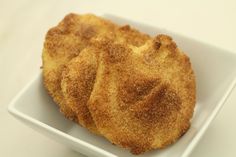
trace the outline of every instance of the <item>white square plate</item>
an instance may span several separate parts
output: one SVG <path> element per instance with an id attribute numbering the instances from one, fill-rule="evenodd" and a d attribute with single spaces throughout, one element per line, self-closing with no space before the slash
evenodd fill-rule
<path id="1" fill-rule="evenodd" d="M 197 79 L 197 102 L 194 116 L 192 120 L 192 125 L 188 132 L 179 140 L 174 144 L 162 150 L 157 150 L 145 153 L 138 157 L 169 157 L 188 156 L 193 148 L 196 144 L 220 109 L 236 83 L 236 55 L 232 53 L 204 43 L 197 41 L 193 39 L 176 34 L 166 30 L 127 20 L 110 15 L 105 15 L 105 17 L 119 24 L 129 24 L 150 35 L 154 35 L 162 33 L 167 34 L 173 37 L 179 47 L 190 57 Z M 9 106 L 9 112 L 14 116 L 36 130 L 80 152 L 89 156 L 110 157 L 120 156 L 125 157 L 132 157 L 128 150 L 123 149 L 113 145 L 102 137 L 97 136 L 90 133 L 85 129 L 74 123 L 64 118 L 64 117 L 59 111 L 57 107 L 44 89 L 42 81 L 42 74 L 40 73 L 37 77 L 26 86 L 14 99 Z"/>

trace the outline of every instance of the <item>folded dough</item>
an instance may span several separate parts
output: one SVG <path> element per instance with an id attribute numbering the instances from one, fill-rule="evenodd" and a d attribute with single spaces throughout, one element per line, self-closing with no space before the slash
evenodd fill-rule
<path id="1" fill-rule="evenodd" d="M 68 118 L 77 122 L 91 131 L 104 136 L 113 143 L 119 146 L 130 149 L 132 153 L 139 154 L 152 149 L 162 148 L 174 142 L 187 131 L 190 126 L 190 120 L 193 114 L 196 98 L 196 87 L 195 78 L 189 58 L 179 49 L 171 37 L 164 35 L 159 35 L 153 38 L 134 29 L 129 26 L 118 26 L 109 21 L 90 14 L 84 15 L 69 14 L 55 27 L 48 31 L 44 45 L 43 56 L 43 74 L 44 84 L 47 90 L 54 100 L 59 106 L 62 113 Z"/>
<path id="2" fill-rule="evenodd" d="M 76 121 L 80 124 L 90 129 L 91 127 L 91 131 L 97 132 L 91 119 L 85 108 L 87 108 L 84 103 L 81 104 L 80 102 L 85 100 L 77 101 L 79 98 L 74 99 L 70 89 L 62 91 L 61 83 L 63 71 L 68 71 L 67 64 L 69 67 L 71 62 L 73 65 L 72 59 L 76 58 L 82 50 L 90 46 L 91 46 L 91 40 L 103 36 L 116 36 L 117 39 L 124 41 L 132 45 L 139 46 L 145 43 L 150 38 L 148 35 L 141 33 L 134 29 L 133 29 L 126 25 L 124 26 L 120 26 L 116 25 L 109 21 L 91 14 L 80 15 L 74 14 L 68 14 L 59 24 L 59 25 L 49 30 L 46 36 L 43 52 L 42 59 L 43 57 L 43 76 L 44 84 L 48 92 L 52 97 L 54 101 L 58 104 L 62 113 L 68 118 L 72 120 Z M 78 112 L 80 108 L 84 113 Z M 66 87 L 70 88 L 70 85 Z"/>
<path id="3" fill-rule="evenodd" d="M 93 50 L 98 53 L 98 59 L 96 76 L 92 92 L 87 103 L 90 112 L 99 132 L 113 143 L 120 146 L 131 149 L 131 153 L 139 154 L 148 150 L 164 147 L 174 142 L 187 131 L 190 125 L 190 120 L 193 114 L 196 98 L 195 78 L 191 66 L 189 58 L 178 48 L 173 40 L 169 36 L 163 35 L 159 35 L 141 47 L 131 46 L 127 43 L 108 40 L 97 41 L 96 45 L 100 51 Z"/>

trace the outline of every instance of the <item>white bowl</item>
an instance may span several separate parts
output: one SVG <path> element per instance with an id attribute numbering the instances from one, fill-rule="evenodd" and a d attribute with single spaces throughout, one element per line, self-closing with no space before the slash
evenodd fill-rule
<path id="1" fill-rule="evenodd" d="M 194 115 L 192 121 L 192 126 L 184 136 L 174 144 L 162 150 L 156 150 L 139 155 L 139 157 L 162 157 L 166 156 L 171 157 L 184 156 L 188 156 L 224 103 L 226 99 L 232 90 L 236 82 L 236 56 L 235 54 L 201 42 L 166 30 L 127 20 L 110 15 L 105 15 L 105 17 L 119 24 L 129 24 L 148 34 L 153 35 L 164 33 L 173 37 L 179 47 L 190 57 L 197 80 L 197 102 Z M 26 86 L 13 100 L 10 104 L 8 109 L 11 114 L 34 129 L 70 147 L 75 150 L 80 152 L 88 156 L 111 157 L 119 156 L 126 157 L 130 157 L 135 155 L 130 154 L 128 150 L 115 146 L 102 137 L 93 134 L 76 124 L 64 118 L 64 117 L 59 111 L 57 107 L 44 89 L 42 81 L 42 74 L 40 73 L 37 77 Z"/>

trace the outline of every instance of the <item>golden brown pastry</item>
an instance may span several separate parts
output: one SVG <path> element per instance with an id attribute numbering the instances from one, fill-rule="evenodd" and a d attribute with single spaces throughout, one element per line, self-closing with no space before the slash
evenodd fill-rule
<path id="1" fill-rule="evenodd" d="M 61 80 L 61 85 L 62 91 L 66 105 L 70 107 L 76 114 L 78 118 L 79 123 L 83 126 L 87 128 L 91 131 L 99 134 L 94 123 L 89 111 L 87 107 L 87 102 L 89 98 L 94 85 L 97 69 L 97 58 L 96 56 L 97 52 L 94 52 L 92 45 L 85 49 L 76 57 L 66 64 L 63 70 Z M 139 34 L 128 26 L 125 26 L 125 30 L 123 29 L 124 27 L 119 27 L 115 30 L 114 34 L 106 34 L 107 37 L 115 38 L 117 40 L 129 43 L 130 45 L 134 45 L 139 46 L 144 43 L 148 39 L 146 35 Z M 129 40 L 134 35 L 134 31 L 136 36 L 136 37 L 132 38 L 137 40 Z M 130 32 L 133 35 L 128 35 Z M 102 38 L 104 36 L 99 36 Z M 121 32 L 118 30 L 122 30 Z"/>
<path id="2" fill-rule="evenodd" d="M 44 45 L 43 56 L 43 72 L 44 84 L 49 93 L 53 98 L 55 102 L 59 105 L 61 112 L 69 119 L 78 121 L 81 125 L 86 127 L 96 132 L 94 124 L 91 120 L 86 104 L 82 103 L 84 101 L 74 97 L 79 95 L 74 95 L 71 91 L 76 90 L 74 85 L 76 82 L 70 82 L 70 76 L 75 78 L 74 74 L 68 74 L 70 70 L 66 66 L 75 67 L 69 64 L 77 60 L 69 61 L 79 55 L 81 51 L 85 48 L 89 47 L 91 44 L 90 40 L 97 37 L 102 36 L 116 36 L 118 40 L 124 41 L 132 45 L 138 46 L 144 44 L 146 40 L 150 38 L 149 36 L 141 33 L 136 30 L 130 28 L 130 26 L 124 26 L 120 27 L 114 24 L 109 21 L 96 16 L 91 14 L 82 15 L 68 14 L 59 24 L 59 25 L 53 28 L 48 31 Z M 66 78 L 65 79 L 64 83 L 60 83 L 62 78 Z M 62 77 L 62 72 L 65 71 L 65 76 Z M 62 90 L 64 84 L 66 89 Z M 65 82 L 68 82 L 68 87 Z M 75 72 L 78 69 L 74 69 Z"/>
<path id="3" fill-rule="evenodd" d="M 66 66 L 62 74 L 62 78 L 61 85 L 63 94 L 66 101 L 66 105 L 67 105 L 74 111 L 78 118 L 79 123 L 83 126 L 87 128 L 91 131 L 96 133 L 99 134 L 93 120 L 87 107 L 87 102 L 93 89 L 93 84 L 94 86 L 96 76 L 97 68 L 97 60 L 96 55 L 94 52 L 90 52 L 87 48 L 80 53 L 80 55 L 72 59 Z"/>
<path id="4" fill-rule="evenodd" d="M 174 142 L 187 131 L 190 126 L 190 120 L 193 114 L 196 98 L 196 86 L 195 79 L 189 58 L 179 49 L 171 37 L 164 35 L 159 35 L 153 38 L 134 29 L 127 25 L 121 27 L 103 19 L 90 14 L 84 15 L 68 14 L 59 25 L 49 30 L 47 34 L 43 52 L 43 71 L 44 85 L 54 100 L 59 106 L 62 113 L 69 119 L 74 120 L 94 133 L 101 134 L 114 144 L 131 150 L 132 154 L 139 154 L 152 149 L 162 148 Z"/>
<path id="5" fill-rule="evenodd" d="M 71 110 L 71 108 L 66 105 L 61 90 L 61 74 L 66 63 L 79 54 L 83 49 L 89 45 L 89 40 L 93 37 L 113 30 L 115 26 L 110 22 L 102 19 L 90 14 L 84 15 L 68 14 L 59 24 L 59 25 L 49 30 L 46 36 L 43 52 L 43 72 L 44 84 L 49 93 L 52 97 L 55 102 L 60 106 L 61 111 L 67 118 L 75 120 L 77 119 L 77 115 Z"/>
<path id="6" fill-rule="evenodd" d="M 100 51 L 94 50 L 94 52 L 99 52 L 95 82 L 90 96 L 87 105 L 99 132 L 114 144 L 130 149 L 133 154 L 139 154 L 152 149 L 162 148 L 174 142 L 187 131 L 190 125 L 190 120 L 193 114 L 196 98 L 195 79 L 189 59 L 176 45 L 174 41 L 169 36 L 163 35 L 159 35 L 152 40 L 149 40 L 146 44 L 140 47 L 132 46 L 126 43 L 104 39 L 98 40 L 95 44 Z"/>

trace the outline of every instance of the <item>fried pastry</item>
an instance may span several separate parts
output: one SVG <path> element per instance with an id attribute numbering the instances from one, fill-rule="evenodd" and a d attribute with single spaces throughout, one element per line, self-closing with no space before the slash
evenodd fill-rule
<path id="1" fill-rule="evenodd" d="M 43 52 L 43 72 L 44 84 L 47 90 L 52 97 L 54 101 L 58 104 L 62 113 L 69 119 L 77 121 L 82 125 L 89 128 L 94 128 L 94 124 L 90 122 L 91 118 L 88 113 L 87 107 L 83 102 L 82 104 L 74 99 L 71 90 L 65 90 L 62 92 L 61 84 L 65 85 L 61 82 L 63 70 L 68 71 L 67 64 L 70 66 L 70 60 L 78 56 L 83 49 L 88 47 L 91 45 L 90 40 L 97 37 L 102 36 L 108 36 L 111 34 L 116 36 L 118 40 L 124 41 L 132 45 L 138 46 L 144 44 L 146 40 L 150 38 L 148 35 L 141 33 L 127 25 L 121 27 L 116 25 L 109 21 L 96 16 L 91 14 L 82 15 L 68 14 L 59 24 L 59 25 L 49 30 L 46 36 Z M 67 79 L 66 77 L 70 75 L 68 75 L 63 78 Z M 82 112 L 85 114 L 78 114 Z M 66 82 L 70 83 L 68 80 Z M 81 112 L 78 111 L 81 109 Z"/>
<path id="2" fill-rule="evenodd" d="M 68 14 L 59 24 L 59 25 L 49 30 L 46 36 L 43 52 L 43 72 L 44 84 L 49 93 L 53 99 L 60 107 L 61 112 L 69 119 L 76 120 L 77 116 L 71 108 L 66 105 L 63 95 L 61 91 L 61 74 L 66 63 L 79 54 L 83 49 L 89 45 L 89 40 L 93 37 L 113 30 L 115 26 L 110 22 L 96 17 L 96 16 L 89 14 L 80 16 L 75 14 Z"/>
<path id="3" fill-rule="evenodd" d="M 43 77 L 44 85 L 50 95 L 59 106 L 62 113 L 68 118 L 77 122 L 91 131 L 105 137 L 112 143 L 125 148 L 130 149 L 133 154 L 139 154 L 154 149 L 163 148 L 174 142 L 186 132 L 190 126 L 190 121 L 193 115 L 194 108 L 196 101 L 196 85 L 195 78 L 189 57 L 184 54 L 177 46 L 170 36 L 164 35 L 158 35 L 153 38 L 132 28 L 127 25 L 123 26 L 119 26 L 109 21 L 90 14 L 83 15 L 69 14 L 55 27 L 49 30 L 45 40 L 43 52 Z"/>
<path id="4" fill-rule="evenodd" d="M 78 118 L 79 123 L 93 132 L 99 134 L 94 123 L 86 104 L 90 96 L 94 83 L 96 75 L 97 69 L 97 55 L 96 57 L 97 52 L 94 51 L 92 44 L 86 48 L 76 57 L 66 64 L 63 70 L 61 80 L 61 85 L 62 91 L 66 105 L 70 107 L 76 114 Z M 110 37 L 120 41 L 126 42 L 131 45 L 139 46 L 144 43 L 148 39 L 146 35 L 140 33 L 133 29 L 132 30 L 129 26 L 119 27 L 115 31 L 115 32 L 106 35 L 95 38 L 95 39 L 99 38 Z M 133 36 L 135 40 L 130 40 Z M 99 51 L 98 49 L 95 51 Z"/>
<path id="5" fill-rule="evenodd" d="M 193 114 L 196 98 L 195 79 L 189 58 L 178 48 L 173 40 L 169 36 L 163 35 L 159 35 L 153 39 L 148 41 L 142 46 L 138 48 L 125 43 L 110 40 L 101 40 L 95 43 L 99 50 L 96 76 L 92 92 L 87 104 L 97 128 L 100 133 L 113 143 L 122 147 L 130 149 L 132 153 L 139 154 L 152 149 L 162 148 L 174 142 L 187 131 L 190 126 L 190 120 Z"/>

